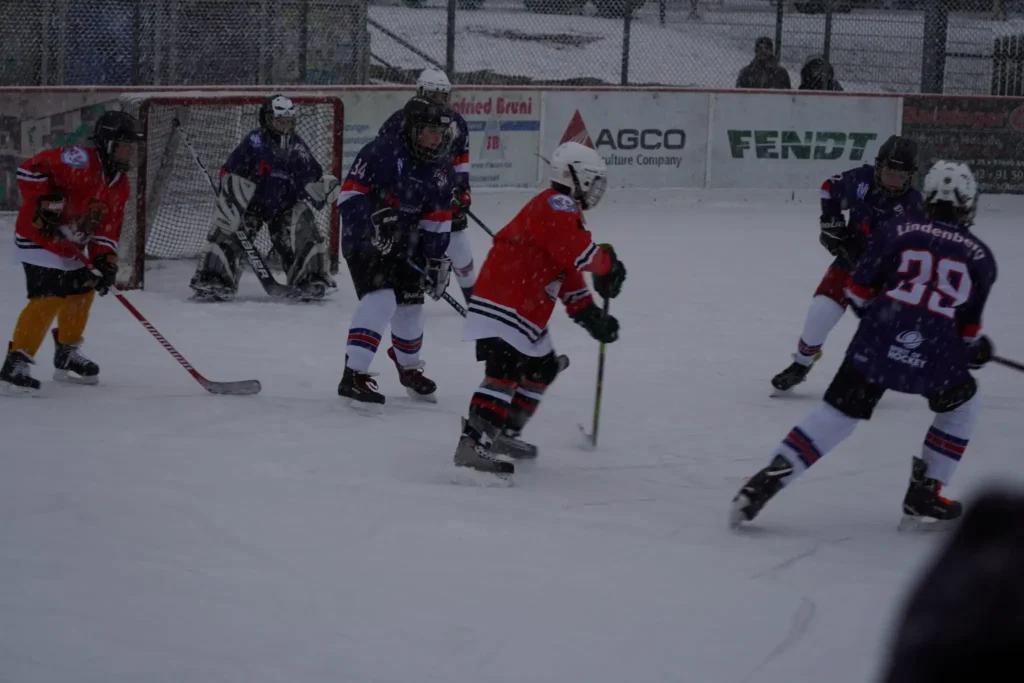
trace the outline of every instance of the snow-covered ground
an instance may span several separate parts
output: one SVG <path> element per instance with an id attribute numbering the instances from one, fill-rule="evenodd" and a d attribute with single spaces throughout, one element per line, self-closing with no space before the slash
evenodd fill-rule
<path id="1" fill-rule="evenodd" d="M 623 20 L 595 17 L 591 6 L 584 16 L 528 13 L 520 0 L 485 0 L 481 10 L 457 12 L 455 65 L 458 73 L 490 72 L 537 81 L 562 81 L 573 78 L 591 78 L 614 86 L 621 82 Z M 731 88 L 740 69 L 751 60 L 754 40 L 763 34 L 775 38 L 776 12 L 771 3 L 736 0 L 700 4 L 697 15 L 690 14 L 690 2 L 670 1 L 664 27 L 659 22 L 658 2 L 648 1 L 638 12 L 632 26 L 629 84 L 657 84 L 690 87 Z M 920 90 L 924 12 L 899 10 L 857 10 L 833 16 L 830 55 L 844 89 L 861 92 L 916 92 Z M 950 15 L 947 51 L 957 55 L 946 60 L 946 93 L 989 94 L 993 40 L 998 35 L 1024 33 L 1024 21 L 1017 15 L 1001 21 L 980 13 Z M 369 18 L 398 35 L 441 64 L 445 64 L 446 9 L 444 0 L 428 0 L 423 8 L 415 9 L 391 3 L 369 7 Z M 782 60 L 796 88 L 802 63 L 811 55 L 824 52 L 825 16 L 800 14 L 787 7 L 783 21 Z M 388 64 L 407 69 L 423 69 L 425 60 L 371 25 L 371 53 Z"/>
<path id="2" fill-rule="evenodd" d="M 814 240 L 818 210 L 814 204 L 691 204 L 666 193 L 612 192 L 590 218 L 596 235 L 613 243 L 630 271 L 623 295 L 611 306 L 622 322 L 622 340 L 609 347 L 600 446 L 596 453 L 580 449 L 577 426 L 591 415 L 598 346 L 559 311 L 553 320 L 554 339 L 573 364 L 553 386 L 527 434 L 543 451 L 509 489 L 464 488 L 447 482 L 461 416 L 483 371 L 460 336 L 460 318 L 443 303 L 430 302 L 424 359 L 440 388 L 437 406 L 413 405 L 404 395 L 385 357 L 374 362 L 389 402 L 381 418 L 358 415 L 335 395 L 354 296 L 343 269 L 338 297 L 318 307 L 269 302 L 247 272 L 240 302 L 205 306 L 186 301 L 191 263 L 165 262 L 148 273 L 149 289 L 128 296 L 200 371 L 217 380 L 260 378 L 264 392 L 251 398 L 207 396 L 112 298 L 97 300 L 85 348 L 104 368 L 99 387 L 57 385 L 49 381 L 52 344 L 44 343 L 34 372 L 46 381 L 44 399 L 0 399 L 0 680 L 24 683 L 71 681 L 114 683 L 396 682 L 789 683 L 800 681 L 859 683 L 872 679 L 903 592 L 940 537 L 896 532 L 907 474 L 932 416 L 921 399 L 888 394 L 871 422 L 767 507 L 757 524 L 742 534 L 726 530 L 727 503 L 744 478 L 763 465 L 776 442 L 817 403 L 837 366 L 856 321 L 844 319 L 808 381 L 789 399 L 770 399 L 768 379 L 788 362 L 812 290 L 829 260 Z M 963 496 L 990 479 L 1019 480 L 1024 377 L 993 366 L 980 373 L 985 411 L 950 493 Z M 1003 265 L 990 305 L 987 329 L 1006 356 L 1024 357 L 1024 321 L 1019 312 L 1024 242 L 1018 214 L 987 211 L 982 205 L 978 228 Z M 0 324 L 8 335 L 24 302 L 21 270 L 10 264 L 0 271 Z M 511 217 L 527 195 L 478 193 L 474 208 L 495 228 Z M 474 232 L 480 262 L 488 246 L 485 234 Z"/>

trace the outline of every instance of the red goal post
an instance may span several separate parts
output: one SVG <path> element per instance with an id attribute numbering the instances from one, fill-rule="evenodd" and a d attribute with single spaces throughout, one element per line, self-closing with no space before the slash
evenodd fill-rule
<path id="1" fill-rule="evenodd" d="M 245 135 L 258 127 L 258 109 L 272 91 L 249 92 L 178 92 L 127 93 L 120 96 L 120 108 L 139 118 L 146 138 L 130 175 L 131 193 L 125 213 L 120 242 L 118 283 L 125 288 L 143 288 L 146 265 L 148 259 L 195 259 L 206 242 L 214 210 L 215 194 L 171 122 L 177 118 L 208 172 L 215 180 L 224 161 Z M 295 102 L 298 110 L 296 132 L 305 141 L 325 172 L 341 179 L 344 111 L 340 97 L 320 94 L 295 94 L 279 90 Z M 339 219 L 336 203 L 315 212 L 318 229 L 328 241 L 332 273 L 338 269 Z M 266 256 L 271 246 L 265 227 L 257 234 L 255 245 Z"/>

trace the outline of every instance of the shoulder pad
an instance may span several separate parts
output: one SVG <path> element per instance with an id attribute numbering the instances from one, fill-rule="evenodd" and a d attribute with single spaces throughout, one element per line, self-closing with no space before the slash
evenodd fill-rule
<path id="1" fill-rule="evenodd" d="M 547 201 L 550 207 L 555 210 L 568 213 L 577 214 L 578 210 L 575 202 L 569 197 L 563 194 L 556 193 L 549 196 Z"/>
<path id="2" fill-rule="evenodd" d="M 89 157 L 88 153 L 83 147 L 75 145 L 65 148 L 61 153 L 60 158 L 63 163 L 69 167 L 78 169 L 85 168 L 89 165 Z"/>

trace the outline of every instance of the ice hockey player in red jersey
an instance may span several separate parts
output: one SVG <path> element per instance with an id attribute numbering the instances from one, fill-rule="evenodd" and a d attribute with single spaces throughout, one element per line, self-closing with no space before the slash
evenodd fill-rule
<path id="1" fill-rule="evenodd" d="M 471 399 L 469 411 L 454 457 L 457 482 L 511 485 L 515 467 L 507 458 L 536 458 L 536 448 L 518 438 L 537 408 L 548 385 L 555 379 L 559 366 L 547 325 L 557 299 L 561 299 L 568 314 L 597 340 L 608 344 L 618 339 L 618 321 L 595 305 L 582 273 L 591 271 L 595 291 L 606 300 L 619 295 L 627 272 L 610 245 L 596 245 L 584 225 L 583 211 L 596 207 L 607 187 L 607 169 L 596 150 L 571 141 L 556 148 L 551 161 L 551 186 L 536 196 L 497 235 L 481 270 L 469 302 L 464 339 L 476 341 L 476 359 L 485 363 L 485 378 Z"/>
<path id="2" fill-rule="evenodd" d="M 96 121 L 91 147 L 75 145 L 46 150 L 23 162 L 16 173 L 23 202 L 15 224 L 16 258 L 22 263 L 25 274 L 28 303 L 20 313 L 0 375 L 0 388 L 11 394 L 32 394 L 40 389 L 40 382 L 31 376 L 30 365 L 56 317 L 58 327 L 52 331 L 55 343 L 54 380 L 96 385 L 100 367 L 81 353 L 80 348 L 95 292 L 103 295 L 115 285 L 118 266 L 117 250 L 125 204 L 130 193 L 127 172 L 142 136 L 138 121 L 125 112 L 107 111 Z M 85 251 L 104 278 L 98 280 L 75 255 L 74 245 Z"/>

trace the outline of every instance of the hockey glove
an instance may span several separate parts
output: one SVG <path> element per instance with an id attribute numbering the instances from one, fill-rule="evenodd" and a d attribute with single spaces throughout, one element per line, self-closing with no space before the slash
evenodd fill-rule
<path id="1" fill-rule="evenodd" d="M 60 219 L 64 206 L 63 197 L 58 191 L 41 197 L 35 214 L 32 221 L 33 224 L 42 236 L 52 239 L 60 235 Z"/>
<path id="2" fill-rule="evenodd" d="M 968 349 L 970 356 L 968 363 L 969 368 L 973 370 L 979 369 L 992 360 L 994 353 L 994 346 L 989 337 L 983 335 L 970 345 Z"/>
<path id="3" fill-rule="evenodd" d="M 453 198 L 452 209 L 453 209 L 451 230 L 454 232 L 464 230 L 468 227 L 468 211 L 471 204 L 471 195 L 467 188 L 462 190 L 456 190 Z"/>
<path id="4" fill-rule="evenodd" d="M 388 254 L 394 245 L 397 235 L 399 220 L 399 215 L 397 211 L 389 206 L 374 212 L 371 216 L 371 222 L 373 230 L 371 240 L 372 245 L 383 254 Z"/>
<path id="5" fill-rule="evenodd" d="M 852 236 L 849 231 L 845 220 L 842 216 L 831 216 L 823 213 L 820 220 L 820 225 L 821 231 L 819 239 L 821 244 L 834 256 L 839 256 L 845 253 L 846 247 Z"/>
<path id="6" fill-rule="evenodd" d="M 448 286 L 451 272 L 451 261 L 446 257 L 439 259 L 427 259 L 427 264 L 424 270 L 425 274 L 425 278 L 424 289 L 426 294 L 435 300 L 441 299 Z"/>
<path id="7" fill-rule="evenodd" d="M 112 252 L 105 252 L 92 259 L 94 268 L 102 273 L 102 277 L 95 288 L 96 292 L 101 296 L 106 295 L 111 287 L 115 287 L 118 268 L 118 258 L 116 253 Z"/>
<path id="8" fill-rule="evenodd" d="M 323 176 L 321 179 L 307 184 L 304 188 L 305 193 L 314 209 L 318 211 L 325 207 L 329 203 L 334 201 L 337 197 L 339 186 L 339 182 L 337 178 L 329 174 Z"/>
<path id="9" fill-rule="evenodd" d="M 603 299 L 609 299 L 614 298 L 620 294 L 626 275 L 626 269 L 622 263 L 617 257 L 614 250 L 610 244 L 601 244 L 600 247 L 607 252 L 611 259 L 612 263 L 608 273 L 602 275 L 594 274 L 592 277 L 594 289 Z"/>
<path id="10" fill-rule="evenodd" d="M 596 340 L 602 343 L 612 343 L 618 339 L 619 322 L 612 315 L 605 315 L 603 311 L 593 303 L 580 310 L 572 316 L 573 320 L 582 327 Z"/>

